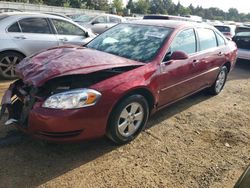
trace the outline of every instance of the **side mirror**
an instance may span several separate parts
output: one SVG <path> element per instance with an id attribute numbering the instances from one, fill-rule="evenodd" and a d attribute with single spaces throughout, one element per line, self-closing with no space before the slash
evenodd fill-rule
<path id="1" fill-rule="evenodd" d="M 89 33 L 86 31 L 84 35 L 86 38 L 89 37 Z"/>
<path id="2" fill-rule="evenodd" d="M 170 59 L 171 60 L 183 60 L 188 59 L 188 54 L 182 51 L 175 51 L 171 54 Z"/>
<path id="3" fill-rule="evenodd" d="M 96 21 L 91 22 L 92 25 L 98 24 L 99 22 L 95 20 Z"/>

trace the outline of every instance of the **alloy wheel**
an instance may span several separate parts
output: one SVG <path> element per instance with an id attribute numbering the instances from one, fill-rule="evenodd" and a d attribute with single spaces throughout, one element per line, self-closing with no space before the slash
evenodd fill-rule
<path id="1" fill-rule="evenodd" d="M 15 68 L 17 64 L 21 61 L 20 57 L 14 56 L 7 56 L 3 57 L 0 61 L 0 67 L 2 76 L 6 78 L 14 78 L 16 76 L 15 72 Z"/>
<path id="2" fill-rule="evenodd" d="M 144 111 L 142 105 L 136 102 L 134 102 L 129 104 L 122 110 L 122 111 L 118 119 L 118 131 L 122 136 L 127 137 L 128 137 L 132 135 L 137 131 L 141 124 L 144 118 Z"/>

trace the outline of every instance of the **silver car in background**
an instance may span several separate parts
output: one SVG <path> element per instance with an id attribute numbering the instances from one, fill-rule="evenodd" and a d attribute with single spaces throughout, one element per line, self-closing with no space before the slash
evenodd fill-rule
<path id="1" fill-rule="evenodd" d="M 95 34 L 74 22 L 64 18 L 58 16 L 45 14 L 35 13 L 29 13 L 14 12 L 10 13 L 4 13 L 0 14 L 0 77 L 7 79 L 11 79 L 15 78 L 15 66 L 24 58 L 42 50 L 53 47 L 70 44 L 75 45 L 84 45 L 95 37 Z"/>
<path id="2" fill-rule="evenodd" d="M 127 21 L 126 20 L 126 19 L 120 16 L 109 14 L 87 14 L 84 14 L 80 15 L 75 18 L 73 18 L 73 21 L 85 27 L 91 29 L 93 33 L 101 34 L 102 33 L 111 27 L 119 23 Z"/>

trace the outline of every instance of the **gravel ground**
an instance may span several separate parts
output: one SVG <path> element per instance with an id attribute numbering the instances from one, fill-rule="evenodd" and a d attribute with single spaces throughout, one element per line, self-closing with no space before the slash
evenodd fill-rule
<path id="1" fill-rule="evenodd" d="M 244 169 L 250 162 L 250 63 L 243 61 L 237 63 L 236 67 L 230 75 L 225 88 L 221 94 L 215 97 L 208 96 L 202 92 L 179 102 L 157 113 L 150 119 L 147 129 L 132 143 L 118 147 L 113 145 L 107 139 L 103 139 L 76 144 L 58 145 L 35 140 L 23 135 L 12 127 L 5 127 L 1 120 L 0 133 L 0 187 L 99 187 L 193 187 L 210 187 L 217 188 L 233 186 Z M 0 86 L 1 95 L 9 82 L 2 82 Z"/>

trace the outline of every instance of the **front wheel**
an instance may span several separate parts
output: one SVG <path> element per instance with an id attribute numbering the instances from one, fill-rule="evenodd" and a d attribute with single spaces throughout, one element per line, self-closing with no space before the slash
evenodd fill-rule
<path id="1" fill-rule="evenodd" d="M 217 77 L 215 82 L 214 83 L 209 89 L 209 93 L 213 95 L 218 95 L 222 90 L 226 82 L 228 71 L 226 66 L 223 66 L 220 70 L 220 71 Z"/>
<path id="2" fill-rule="evenodd" d="M 5 79 L 15 79 L 16 77 L 15 68 L 18 63 L 25 58 L 24 57 L 22 54 L 15 52 L 9 51 L 11 52 L 4 52 L 0 54 L 0 76 Z"/>
<path id="3" fill-rule="evenodd" d="M 149 109 L 147 100 L 142 96 L 140 95 L 132 95 L 125 99 L 120 102 L 115 108 L 111 114 L 109 121 L 108 129 L 107 132 L 107 136 L 113 141 L 118 144 L 124 144 L 129 142 L 133 140 L 141 131 L 145 126 L 147 122 L 149 114 Z"/>

